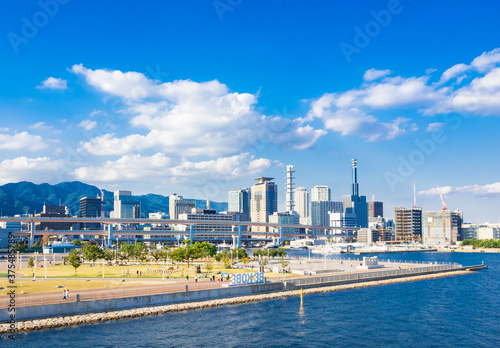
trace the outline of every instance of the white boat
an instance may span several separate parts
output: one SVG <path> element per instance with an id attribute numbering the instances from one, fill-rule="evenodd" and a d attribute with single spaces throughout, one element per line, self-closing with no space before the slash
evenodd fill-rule
<path id="1" fill-rule="evenodd" d="M 345 250 L 339 246 L 331 245 L 324 245 L 323 247 L 311 249 L 311 253 L 330 254 L 337 254 L 346 253 L 346 250 Z"/>

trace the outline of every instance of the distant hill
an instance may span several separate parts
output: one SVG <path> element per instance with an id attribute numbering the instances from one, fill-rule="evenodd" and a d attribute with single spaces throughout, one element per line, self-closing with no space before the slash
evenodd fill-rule
<path id="1" fill-rule="evenodd" d="M 37 185 L 30 182 L 26 182 L 12 183 L 0 186 L 0 216 L 11 216 L 18 214 L 41 212 L 44 204 L 49 205 L 57 205 L 61 204 L 67 207 L 71 215 L 79 215 L 79 202 L 82 197 L 95 197 L 100 196 L 100 190 L 95 186 L 90 185 L 77 181 L 73 182 L 65 182 L 54 185 L 46 184 Z M 142 217 L 147 217 L 149 213 L 156 212 L 169 212 L 169 198 L 166 196 L 151 194 L 143 195 L 135 196 L 141 203 L 141 213 Z M 113 210 L 113 192 L 103 190 L 107 216 L 109 216 L 109 212 Z M 227 202 L 211 202 L 211 207 L 219 212 L 227 210 Z M 206 208 L 206 200 L 195 200 L 197 208 Z"/>

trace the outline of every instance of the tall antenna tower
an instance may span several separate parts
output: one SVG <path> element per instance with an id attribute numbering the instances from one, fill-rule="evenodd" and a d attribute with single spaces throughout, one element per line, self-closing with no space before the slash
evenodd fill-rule
<path id="1" fill-rule="evenodd" d="M 286 198 L 285 203 L 286 211 L 290 213 L 294 211 L 294 178 L 293 173 L 295 172 L 293 168 L 294 168 L 293 165 L 287 165 L 285 170 L 286 176 Z"/>

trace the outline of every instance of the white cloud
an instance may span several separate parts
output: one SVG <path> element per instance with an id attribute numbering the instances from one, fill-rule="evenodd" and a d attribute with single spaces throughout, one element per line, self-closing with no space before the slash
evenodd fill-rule
<path id="1" fill-rule="evenodd" d="M 43 141 L 42 137 L 35 135 L 30 134 L 27 132 L 23 132 L 12 135 L 0 134 L 0 150 L 19 150 L 24 149 L 32 151 L 35 151 L 43 149 L 47 147 L 47 143 Z"/>
<path id="2" fill-rule="evenodd" d="M 85 129 L 85 130 L 89 131 L 97 127 L 97 123 L 98 122 L 87 119 L 82 121 L 81 121 L 78 126 Z"/>
<path id="3" fill-rule="evenodd" d="M 13 159 L 3 160 L 0 164 L 0 184 L 4 184 L 21 181 L 30 181 L 39 183 L 48 182 L 59 182 L 65 162 L 64 160 L 53 160 L 47 157 L 29 158 L 23 156 Z"/>
<path id="4" fill-rule="evenodd" d="M 426 129 L 426 132 L 432 132 L 438 129 L 443 127 L 446 124 L 439 122 L 434 122 L 429 124 Z"/>
<path id="5" fill-rule="evenodd" d="M 450 186 L 440 187 L 441 193 L 445 195 L 453 193 L 470 193 L 477 196 L 481 196 L 500 195 L 500 181 L 492 184 L 480 185 L 477 184 L 458 187 L 454 187 Z M 437 188 L 433 188 L 425 191 L 420 191 L 419 194 L 425 196 L 439 195 L 439 192 Z"/>
<path id="6" fill-rule="evenodd" d="M 387 69 L 385 70 L 377 70 L 373 68 L 371 68 L 364 73 L 363 77 L 364 81 L 368 81 L 367 82 L 376 80 L 391 74 L 391 71 Z"/>
<path id="7" fill-rule="evenodd" d="M 71 174 L 79 180 L 94 182 L 144 182 L 144 180 L 168 183 L 176 182 L 189 183 L 199 185 L 214 180 L 218 182 L 236 179 L 259 174 L 277 164 L 269 159 L 261 158 L 256 158 L 248 153 L 206 161 L 194 162 L 172 158 L 162 153 L 158 153 L 152 156 L 126 155 L 115 161 L 107 161 L 101 165 L 93 166 L 81 166 Z"/>
<path id="8" fill-rule="evenodd" d="M 43 81 L 42 81 L 41 85 L 40 85 L 35 88 L 42 89 L 57 89 L 62 90 L 67 89 L 67 81 L 61 78 L 58 78 L 50 77 Z"/>
<path id="9" fill-rule="evenodd" d="M 149 149 L 180 156 L 199 156 L 218 157 L 239 153 L 257 144 L 277 145 L 291 149 L 304 149 L 313 146 L 317 139 L 327 133 L 304 124 L 304 120 L 264 115 L 254 109 L 258 99 L 254 94 L 229 92 L 228 87 L 217 80 L 199 83 L 188 80 L 180 80 L 164 83 L 151 80 L 139 73 L 104 70 L 93 70 L 85 68 L 81 65 L 75 65 L 70 69 L 75 73 L 83 76 L 90 85 L 103 92 L 122 98 L 124 105 L 132 116 L 130 124 L 137 129 L 144 130 L 124 137 L 118 137 L 114 134 L 106 134 L 81 143 L 80 149 L 93 154 L 110 155 L 123 155 Z"/>
<path id="10" fill-rule="evenodd" d="M 497 48 L 491 51 L 485 52 L 477 57 L 472 61 L 471 66 L 475 69 L 480 72 L 486 72 L 490 70 L 497 65 L 500 61 L 500 48 Z"/>
<path id="11" fill-rule="evenodd" d="M 447 82 L 451 79 L 460 75 L 469 70 L 471 70 L 469 66 L 465 64 L 457 64 L 452 67 L 446 70 L 441 76 L 440 80 L 437 84 L 442 84 Z"/>

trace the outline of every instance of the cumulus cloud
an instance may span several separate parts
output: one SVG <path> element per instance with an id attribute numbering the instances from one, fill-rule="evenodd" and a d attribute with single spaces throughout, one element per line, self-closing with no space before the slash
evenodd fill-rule
<path id="1" fill-rule="evenodd" d="M 3 160 L 0 164 L 0 184 L 4 184 L 21 181 L 44 182 L 54 182 L 61 181 L 60 176 L 65 165 L 65 160 L 54 160 L 47 157 L 29 158 L 24 156 L 16 158 Z"/>
<path id="2" fill-rule="evenodd" d="M 85 130 L 89 131 L 97 127 L 97 123 L 98 122 L 87 119 L 82 121 L 81 121 L 78 126 L 85 129 Z"/>
<path id="3" fill-rule="evenodd" d="M 42 81 L 41 85 L 40 85 L 35 88 L 42 89 L 53 89 L 62 90 L 67 89 L 67 81 L 61 78 L 58 78 L 50 77 L 43 81 Z"/>
<path id="4" fill-rule="evenodd" d="M 500 195 L 500 181 L 492 184 L 480 185 L 477 184 L 457 187 L 448 186 L 440 187 L 441 192 L 443 195 L 455 193 L 470 193 L 479 196 L 495 196 Z M 422 191 L 419 191 L 419 195 L 428 196 L 439 195 L 439 191 L 436 187 L 431 189 Z"/>
<path id="5" fill-rule="evenodd" d="M 387 69 L 385 70 L 377 70 L 373 68 L 371 68 L 364 73 L 363 77 L 364 81 L 368 81 L 367 82 L 376 80 L 391 74 L 391 71 Z"/>
<path id="6" fill-rule="evenodd" d="M 35 151 L 43 149 L 47 147 L 48 145 L 42 138 L 41 136 L 29 134 L 28 132 L 21 132 L 13 135 L 3 134 L 0 133 L 0 150 L 24 150 Z"/>
<path id="7" fill-rule="evenodd" d="M 471 68 L 468 65 L 464 64 L 457 64 L 452 67 L 448 69 L 442 74 L 439 82 L 437 83 L 441 84 L 446 82 L 453 78 L 462 74 Z"/>
<path id="8" fill-rule="evenodd" d="M 259 174 L 268 169 L 279 164 L 265 158 L 257 158 L 247 153 L 205 161 L 195 162 L 173 158 L 161 153 L 150 156 L 132 155 L 125 155 L 115 161 L 107 161 L 101 165 L 93 166 L 82 166 L 73 171 L 72 175 L 79 180 L 97 182 L 142 182 L 144 178 L 161 182 L 177 182 L 202 184 L 215 178 L 219 181 L 224 180 L 231 180 Z"/>
<path id="9" fill-rule="evenodd" d="M 165 153 L 174 153 L 181 156 L 207 156 L 214 157 L 231 155 L 245 150 L 260 142 L 272 145 L 277 145 L 291 149 L 303 149 L 311 147 L 326 132 L 304 124 L 301 119 L 290 119 L 274 115 L 264 115 L 255 109 L 257 98 L 254 94 L 230 92 L 227 86 L 216 80 L 200 83 L 188 80 L 180 80 L 163 83 L 149 79 L 141 73 L 115 71 L 99 69 L 95 70 L 88 69 L 80 65 L 73 65 L 71 71 L 84 77 L 87 83 L 102 92 L 121 98 L 127 110 L 131 115 L 130 124 L 138 130 L 136 133 L 121 137 L 108 133 L 81 143 L 80 149 L 93 154 L 110 155 L 123 155 L 148 149 L 155 149 Z"/>

